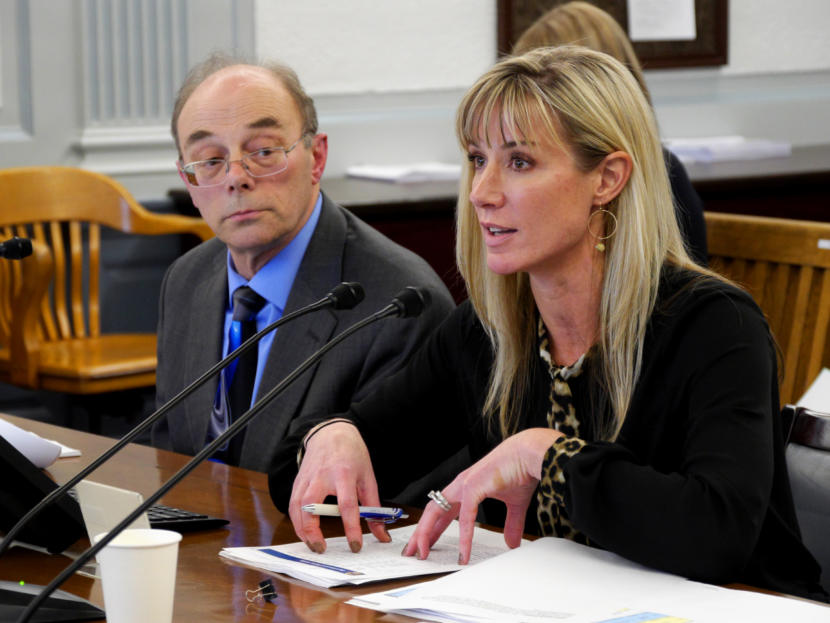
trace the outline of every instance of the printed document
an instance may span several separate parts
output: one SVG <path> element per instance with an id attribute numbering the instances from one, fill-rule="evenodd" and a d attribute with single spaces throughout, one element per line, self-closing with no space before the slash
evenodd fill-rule
<path id="1" fill-rule="evenodd" d="M 348 584 L 356 585 L 389 579 L 458 571 L 466 567 L 458 565 L 458 523 L 453 521 L 432 549 L 426 560 L 401 556 L 401 551 L 415 529 L 415 525 L 388 530 L 393 540 L 389 543 L 380 543 L 370 534 L 364 534 L 362 550 L 357 554 L 350 551 L 346 537 L 328 539 L 326 552 L 322 554 L 312 553 L 303 542 L 265 547 L 249 547 L 223 548 L 219 555 L 229 560 L 273 572 L 285 574 L 321 587 L 329 587 Z M 501 533 L 475 527 L 470 566 L 509 550 Z"/>
<path id="2" fill-rule="evenodd" d="M 581 623 L 732 623 L 739 621 L 766 623 L 786 621 L 813 623 L 830 621 L 830 607 L 799 600 L 729 589 L 691 581 L 678 576 L 647 568 L 611 553 L 553 537 L 548 537 L 529 543 L 458 573 L 407 587 L 355 597 L 347 603 L 384 612 L 392 612 L 431 621 L 514 623 L 554 622 Z"/>

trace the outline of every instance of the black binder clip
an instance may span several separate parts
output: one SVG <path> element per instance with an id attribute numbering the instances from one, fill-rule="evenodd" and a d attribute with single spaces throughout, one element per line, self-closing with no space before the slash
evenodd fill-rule
<path id="1" fill-rule="evenodd" d="M 246 595 L 247 600 L 252 603 L 263 601 L 270 603 L 278 596 L 270 579 L 267 579 L 260 582 L 257 589 L 247 590 Z"/>

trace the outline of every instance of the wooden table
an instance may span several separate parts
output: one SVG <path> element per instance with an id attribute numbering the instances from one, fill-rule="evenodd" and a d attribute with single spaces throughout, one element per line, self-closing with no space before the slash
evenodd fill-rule
<path id="1" fill-rule="evenodd" d="M 376 583 L 363 587 L 324 589 L 285 577 L 224 562 L 218 555 L 222 547 L 289 543 L 297 540 L 289 519 L 275 508 L 269 496 L 265 474 L 212 462 L 201 464 L 162 499 L 162 503 L 227 518 L 231 522 L 226 528 L 185 534 L 180 544 L 173 620 L 178 622 L 251 621 L 364 623 L 369 621 L 402 622 L 415 620 L 401 615 L 389 615 L 345 604 L 353 595 L 369 593 L 405 585 L 425 578 Z M 131 444 L 90 476 L 91 480 L 138 491 L 147 496 L 173 475 L 190 457 L 139 445 Z M 113 439 L 2 414 L 3 419 L 48 438 L 82 450 L 82 457 L 60 459 L 47 470 L 58 483 L 65 482 L 112 444 Z M 61 555 L 51 556 L 16 547 L 6 552 L 0 561 L 0 579 L 47 585 L 70 561 Z M 103 607 L 103 596 L 100 582 L 76 574 L 60 587 Z M 271 578 L 279 597 L 271 603 L 249 604 L 245 591 L 255 588 L 264 578 Z M 343 531 L 338 518 L 322 518 L 325 536 L 341 536 Z M 731 589 L 758 590 L 744 585 L 730 584 Z M 89 544 L 83 539 L 77 544 L 85 549 Z"/>
<path id="2" fill-rule="evenodd" d="M 355 594 L 372 592 L 408 583 L 404 581 L 375 584 L 361 588 L 322 589 L 297 581 L 224 562 L 218 555 L 222 547 L 289 543 L 297 540 L 289 519 L 276 510 L 270 498 L 265 474 L 207 461 L 199 466 L 160 501 L 165 504 L 227 518 L 231 522 L 226 528 L 185 534 L 180 545 L 173 621 L 182 622 L 245 621 L 316 622 L 413 621 L 408 617 L 388 615 L 344 604 Z M 91 480 L 137 491 L 147 496 L 185 464 L 190 457 L 131 443 L 91 476 Z M 60 459 L 47 470 L 58 483 L 65 482 L 112 444 L 112 439 L 3 414 L 3 419 L 48 438 L 82 450 L 82 457 Z M 16 547 L 6 552 L 0 561 L 0 579 L 47 585 L 70 562 L 60 554 L 51 556 Z M 60 587 L 103 607 L 101 582 L 75 574 Z M 245 593 L 267 577 L 272 578 L 278 597 L 273 603 L 249 604 Z M 324 518 L 324 531 L 328 537 L 343 534 L 337 518 Z M 89 545 L 84 539 L 77 544 L 85 548 Z"/>

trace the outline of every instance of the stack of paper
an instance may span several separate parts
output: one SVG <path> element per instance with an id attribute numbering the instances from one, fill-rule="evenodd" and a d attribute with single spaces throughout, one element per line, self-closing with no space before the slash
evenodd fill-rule
<path id="1" fill-rule="evenodd" d="M 754 160 L 758 159 L 790 156 L 792 151 L 791 143 L 761 139 L 748 139 L 742 136 L 721 136 L 713 137 L 678 139 L 672 139 L 664 141 L 665 146 L 671 151 L 682 161 L 687 163 L 698 162 L 706 163 L 739 160 Z"/>
<path id="2" fill-rule="evenodd" d="M 437 181 L 456 181 L 460 179 L 461 165 L 438 162 L 424 162 L 405 165 L 357 165 L 346 168 L 347 176 L 390 182 L 403 183 L 413 183 Z"/>
<path id="3" fill-rule="evenodd" d="M 273 572 L 285 574 L 321 587 L 329 587 L 347 584 L 357 585 L 381 580 L 457 571 L 464 568 L 458 564 L 458 523 L 453 522 L 434 546 L 426 560 L 419 560 L 413 557 L 401 557 L 401 551 L 415 529 L 415 525 L 390 530 L 391 543 L 380 543 L 371 535 L 364 535 L 362 551 L 358 554 L 351 553 L 346 537 L 328 539 L 326 553 L 314 555 L 303 542 L 265 547 L 224 548 L 219 555 L 236 562 Z M 471 565 L 508 551 L 502 534 L 482 529 L 475 528 Z"/>
<path id="4" fill-rule="evenodd" d="M 45 439 L 34 433 L 24 430 L 5 420 L 0 419 L 0 435 L 37 467 L 43 469 L 52 464 L 58 457 L 67 456 L 79 456 L 80 452 L 62 445 L 57 442 Z"/>
<path id="5" fill-rule="evenodd" d="M 425 620 L 444 622 L 519 623 L 562 621 L 573 623 L 731 623 L 736 621 L 817 623 L 830 621 L 830 607 L 792 599 L 729 589 L 690 581 L 677 576 L 649 569 L 610 553 L 556 538 L 543 538 L 455 574 L 403 588 L 355 597 L 347 603 L 384 612 L 403 614 Z"/>

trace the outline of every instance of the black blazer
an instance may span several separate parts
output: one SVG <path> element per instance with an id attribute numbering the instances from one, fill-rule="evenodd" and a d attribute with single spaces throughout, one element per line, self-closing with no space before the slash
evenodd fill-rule
<path id="1" fill-rule="evenodd" d="M 788 481 L 779 415 L 776 358 L 768 328 L 760 311 L 747 293 L 712 278 L 697 278 L 691 273 L 667 268 L 646 334 L 641 372 L 624 425 L 616 442 L 598 441 L 582 417 L 582 437 L 588 444 L 565 465 L 567 512 L 574 526 L 595 544 L 640 563 L 697 580 L 718 583 L 738 582 L 818 599 L 828 598 L 818 585 L 819 566 L 801 542 Z M 480 459 L 500 441 L 481 417 L 493 356 L 489 341 L 468 300 L 453 312 L 406 367 L 346 414 L 357 424 L 369 449 L 382 500 L 389 498 L 467 444 L 473 461 Z M 537 356 L 518 428 L 546 426 L 551 380 L 545 365 Z M 278 456 L 269 480 L 272 497 L 279 509 L 286 509 L 295 473 L 298 438 L 286 441 L 286 453 Z M 592 377 L 590 372 L 571 381 L 578 415 L 592 408 L 587 385 Z M 504 520 L 504 505 L 490 500 L 484 519 L 497 526 Z M 527 528 L 535 525 L 535 511 L 529 510 Z"/>

